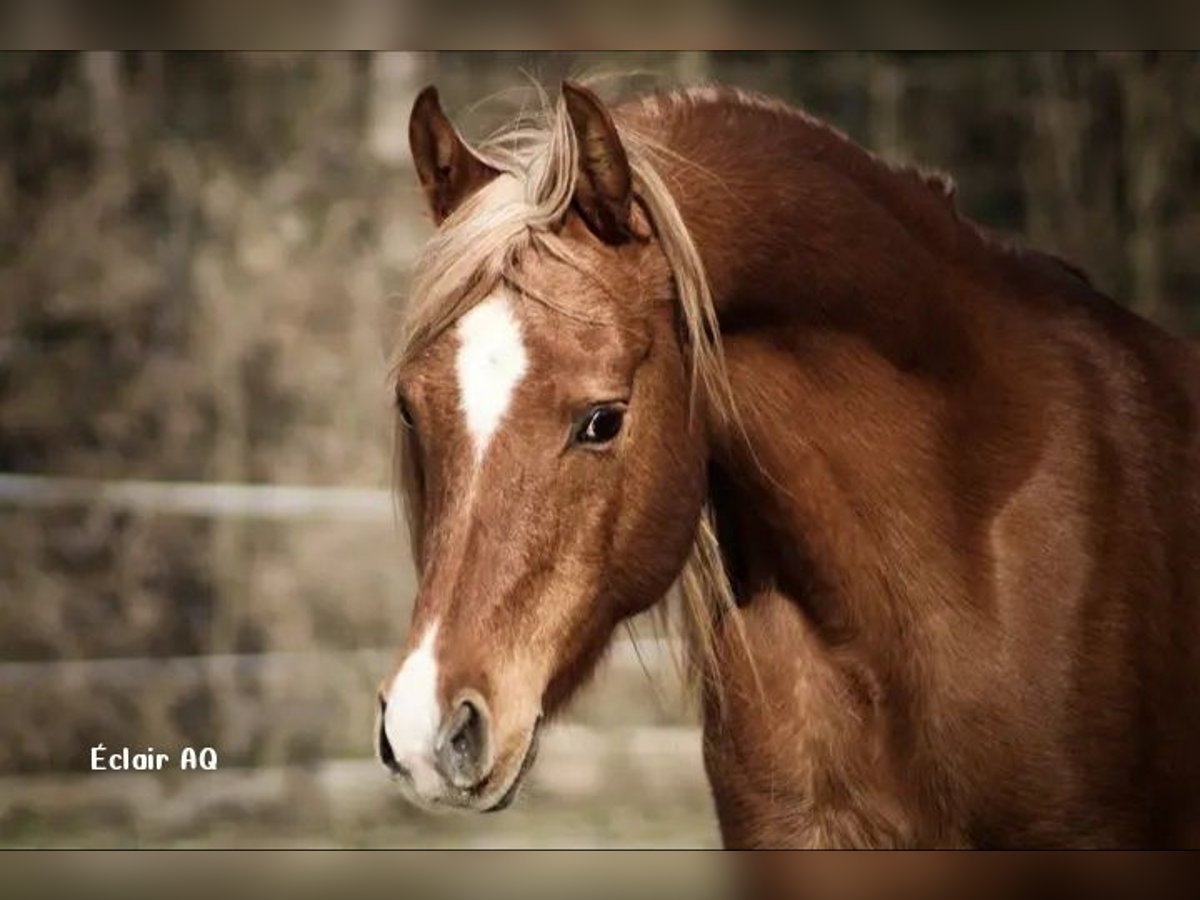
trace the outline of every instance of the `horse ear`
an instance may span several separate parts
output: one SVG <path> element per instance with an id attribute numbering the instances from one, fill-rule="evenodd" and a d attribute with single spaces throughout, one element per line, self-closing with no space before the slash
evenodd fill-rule
<path id="1" fill-rule="evenodd" d="M 497 170 L 480 159 L 466 144 L 442 110 L 436 88 L 431 85 L 422 90 L 415 101 L 409 124 L 409 140 L 416 171 L 436 224 L 440 224 L 467 198 L 499 174 Z"/>
<path id="2" fill-rule="evenodd" d="M 576 135 L 579 152 L 579 173 L 575 196 L 576 205 L 591 228 L 602 240 L 614 244 L 627 240 L 634 232 L 631 221 L 632 193 L 632 176 L 627 156 L 612 118 L 600 99 L 590 89 L 565 81 L 562 88 L 565 105 Z"/>

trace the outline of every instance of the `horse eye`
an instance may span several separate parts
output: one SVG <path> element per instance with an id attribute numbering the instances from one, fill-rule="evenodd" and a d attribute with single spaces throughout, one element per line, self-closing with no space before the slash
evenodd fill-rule
<path id="1" fill-rule="evenodd" d="M 624 413 L 623 408 L 616 406 L 599 406 L 590 410 L 583 419 L 577 428 L 575 436 L 575 442 L 581 444 L 601 445 L 612 441 L 620 431 L 623 423 Z"/>
<path id="2" fill-rule="evenodd" d="M 402 422 L 406 427 L 411 429 L 414 424 L 412 416 L 407 404 L 403 398 L 399 398 L 397 404 L 398 414 Z"/>

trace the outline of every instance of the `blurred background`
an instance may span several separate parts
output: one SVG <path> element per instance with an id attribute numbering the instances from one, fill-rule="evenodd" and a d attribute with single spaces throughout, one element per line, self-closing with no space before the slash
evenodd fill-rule
<path id="1" fill-rule="evenodd" d="M 662 643 L 644 626 L 623 634 L 602 674 L 547 737 L 529 786 L 513 810 L 486 818 L 430 817 L 405 806 L 372 759 L 373 694 L 406 630 L 414 583 L 405 536 L 388 497 L 391 417 L 385 357 L 411 263 L 430 230 L 407 152 L 407 115 L 417 90 L 432 81 L 467 136 L 480 136 L 516 109 L 532 77 L 552 87 L 564 76 L 628 74 L 601 87 L 613 99 L 645 88 L 714 81 L 775 94 L 803 106 L 889 158 L 940 168 L 955 176 L 965 213 L 1066 257 L 1087 270 L 1099 287 L 1176 334 L 1200 333 L 1200 58 L 1196 54 L 350 53 L 11 52 L 0 55 L 0 846 L 716 845 L 693 713 L 681 697 Z M 91 746 L 218 749 L 218 772 L 90 774 Z"/>

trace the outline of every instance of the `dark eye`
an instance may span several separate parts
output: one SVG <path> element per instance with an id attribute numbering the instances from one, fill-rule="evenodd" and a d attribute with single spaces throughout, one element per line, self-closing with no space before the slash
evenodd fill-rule
<path id="1" fill-rule="evenodd" d="M 413 428 L 414 422 L 408 406 L 404 399 L 401 396 L 397 401 L 397 410 L 401 421 L 406 428 Z"/>
<path id="2" fill-rule="evenodd" d="M 611 442 L 618 434 L 622 426 L 625 411 L 622 407 L 610 405 L 595 407 L 588 411 L 575 430 L 574 442 L 579 444 L 602 445 Z"/>

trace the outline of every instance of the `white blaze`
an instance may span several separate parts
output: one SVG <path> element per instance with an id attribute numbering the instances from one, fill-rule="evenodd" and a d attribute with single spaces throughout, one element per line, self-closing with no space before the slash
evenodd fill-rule
<path id="1" fill-rule="evenodd" d="M 395 759 L 411 773 L 416 791 L 423 796 L 433 796 L 441 791 L 441 780 L 436 769 L 434 745 L 441 718 L 437 694 L 438 675 L 434 647 L 438 625 L 436 620 L 428 629 L 417 647 L 405 660 L 395 677 L 389 690 L 384 718 L 384 729 Z"/>
<path id="2" fill-rule="evenodd" d="M 520 325 L 515 316 L 507 291 L 500 289 L 477 305 L 462 317 L 457 327 L 459 342 L 456 364 L 460 403 L 475 449 L 476 462 L 482 460 L 488 444 L 509 406 L 515 389 L 527 370 L 528 360 L 522 339 Z"/>

